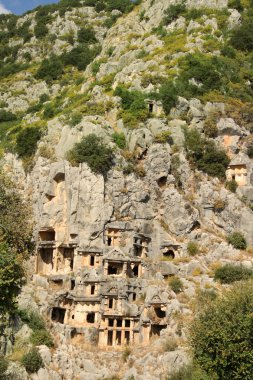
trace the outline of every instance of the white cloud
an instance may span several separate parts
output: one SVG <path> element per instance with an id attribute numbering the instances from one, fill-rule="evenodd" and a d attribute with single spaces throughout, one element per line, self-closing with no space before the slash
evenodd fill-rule
<path id="1" fill-rule="evenodd" d="M 7 14 L 12 13 L 7 9 L 6 9 L 4 5 L 0 3 L 0 14 Z"/>

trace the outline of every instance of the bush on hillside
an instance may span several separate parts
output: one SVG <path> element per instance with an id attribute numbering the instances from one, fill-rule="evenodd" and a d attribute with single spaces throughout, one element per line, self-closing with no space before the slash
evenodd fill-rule
<path id="1" fill-rule="evenodd" d="M 106 178 L 107 173 L 111 168 L 113 164 L 113 153 L 112 149 L 108 147 L 103 143 L 101 138 L 100 138 L 94 134 L 90 134 L 82 139 L 80 143 L 76 143 L 71 151 L 68 152 L 68 158 L 72 163 L 76 164 L 86 162 L 90 168 L 94 173 L 101 174 Z"/>
<path id="2" fill-rule="evenodd" d="M 169 284 L 171 288 L 176 294 L 182 292 L 183 290 L 183 284 L 181 280 L 177 277 L 172 277 L 169 282 Z"/>
<path id="3" fill-rule="evenodd" d="M 222 179 L 224 179 L 226 170 L 229 163 L 229 159 L 226 154 L 224 150 L 217 148 L 214 142 L 206 139 L 202 138 L 199 132 L 195 129 L 187 130 L 186 128 L 185 133 L 185 146 L 187 153 L 188 158 L 198 169 L 203 171 L 209 175 L 215 177 Z"/>
<path id="4" fill-rule="evenodd" d="M 211 302 L 206 302 L 206 305 L 202 305 L 200 312 L 196 314 L 195 319 L 190 330 L 190 338 L 195 360 L 200 366 L 213 379 L 252 380 L 253 367 L 252 324 L 253 296 L 253 290 L 252 281 L 234 285 L 231 289 L 224 292 L 222 296 Z"/>
<path id="5" fill-rule="evenodd" d="M 190 256 L 194 256 L 198 254 L 199 252 L 199 247 L 197 243 L 193 241 L 190 241 L 187 246 L 187 251 Z"/>
<path id="6" fill-rule="evenodd" d="M 89 63 L 91 63 L 96 56 L 99 52 L 99 48 L 94 49 L 90 49 L 87 45 L 78 45 L 69 52 L 62 55 L 62 60 L 65 66 L 66 65 L 70 65 L 75 66 L 80 70 L 85 70 Z"/>
<path id="7" fill-rule="evenodd" d="M 64 70 L 63 65 L 60 58 L 56 56 L 53 56 L 49 59 L 47 59 L 43 60 L 35 76 L 37 79 L 41 79 L 50 82 L 57 79 L 62 75 Z"/>
<path id="8" fill-rule="evenodd" d="M 219 282 L 223 284 L 230 284 L 236 281 L 246 280 L 253 276 L 253 272 L 252 270 L 242 266 L 237 266 L 230 264 L 228 264 L 224 266 L 216 269 L 214 279 Z"/>
<path id="9" fill-rule="evenodd" d="M 3 122 L 16 120 L 17 119 L 16 115 L 9 111 L 3 110 L 5 109 L 0 109 L 0 123 Z"/>
<path id="10" fill-rule="evenodd" d="M 70 126 L 74 127 L 75 126 L 81 122 L 82 120 L 82 114 L 77 112 L 75 113 L 71 116 L 71 118 L 69 122 Z"/>
<path id="11" fill-rule="evenodd" d="M 97 39 L 93 28 L 89 26 L 85 27 L 83 27 L 78 31 L 77 38 L 79 43 L 88 43 L 86 44 L 96 43 L 97 41 Z"/>
<path id="12" fill-rule="evenodd" d="M 126 141 L 125 134 L 122 132 L 115 132 L 112 134 L 112 138 L 115 144 L 121 149 L 125 149 L 126 147 Z"/>
<path id="13" fill-rule="evenodd" d="M 44 367 L 44 364 L 41 356 L 38 350 L 34 348 L 22 357 L 21 362 L 23 366 L 24 366 L 28 373 L 34 373 L 38 372 L 39 369 Z"/>
<path id="14" fill-rule="evenodd" d="M 252 52 L 253 50 L 253 29 L 252 27 L 253 17 L 251 18 L 245 18 L 245 19 L 239 27 L 233 31 L 230 41 L 233 47 L 239 50 L 245 51 L 248 52 Z"/>
<path id="15" fill-rule="evenodd" d="M 36 24 L 34 28 L 34 33 L 35 37 L 39 39 L 45 37 L 48 33 L 48 29 L 46 25 L 44 23 L 40 22 Z"/>
<path id="16" fill-rule="evenodd" d="M 35 312 L 32 311 L 28 312 L 27 310 L 23 309 L 19 309 L 18 312 L 19 317 L 21 318 L 22 322 L 26 323 L 33 331 L 37 330 L 41 330 L 45 329 L 45 323 L 41 316 Z"/>
<path id="17" fill-rule="evenodd" d="M 236 192 L 238 186 L 237 182 L 233 179 L 231 181 L 227 181 L 226 184 L 226 188 L 230 191 L 234 193 Z"/>
<path id="18" fill-rule="evenodd" d="M 245 238 L 241 232 L 234 232 L 229 235 L 228 235 L 227 239 L 229 244 L 231 244 L 234 248 L 238 249 L 242 249 L 243 250 L 247 248 L 247 243 Z"/>
<path id="19" fill-rule="evenodd" d="M 179 93 L 179 92 L 175 85 L 172 81 L 166 81 L 160 88 L 159 93 L 162 103 L 164 112 L 168 115 L 172 107 L 175 107 Z"/>
<path id="20" fill-rule="evenodd" d="M 185 1 L 180 2 L 182 3 L 173 4 L 168 7 L 165 12 L 165 16 L 163 22 L 163 23 L 167 25 L 178 18 L 182 13 L 186 11 L 186 6 Z"/>
<path id="21" fill-rule="evenodd" d="M 35 153 L 37 148 L 37 144 L 40 139 L 42 135 L 42 133 L 40 129 L 36 127 L 27 127 L 29 128 L 22 129 L 18 134 L 16 142 L 16 151 L 19 157 L 21 158 L 30 157 Z"/>
<path id="22" fill-rule="evenodd" d="M 54 343 L 53 344 L 53 340 L 50 334 L 47 330 L 43 329 L 39 330 L 35 330 L 31 335 L 30 340 L 33 345 L 37 346 L 41 345 L 45 345 L 49 347 L 53 347 Z"/>
<path id="23" fill-rule="evenodd" d="M 114 90 L 114 95 L 117 96 L 121 97 L 122 101 L 122 108 L 125 110 L 129 110 L 133 112 L 140 110 L 146 109 L 145 101 L 145 97 L 143 93 L 141 91 L 133 90 L 135 91 L 130 91 L 123 87 L 119 86 Z"/>

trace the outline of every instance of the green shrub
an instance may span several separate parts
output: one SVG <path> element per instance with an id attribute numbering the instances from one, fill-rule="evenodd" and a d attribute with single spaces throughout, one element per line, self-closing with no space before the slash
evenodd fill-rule
<path id="1" fill-rule="evenodd" d="M 115 144 L 121 149 L 125 149 L 126 147 L 126 141 L 125 134 L 122 132 L 119 133 L 115 132 L 112 134 L 112 138 Z"/>
<path id="2" fill-rule="evenodd" d="M 101 65 L 101 62 L 100 61 L 96 61 L 92 63 L 92 68 L 91 66 L 92 70 L 92 74 L 95 75 L 98 73 Z"/>
<path id="3" fill-rule="evenodd" d="M 41 316 L 38 314 L 32 311 L 29 312 L 29 311 L 23 309 L 19 309 L 18 312 L 19 317 L 21 318 L 22 322 L 27 324 L 33 331 L 38 330 L 45 330 L 45 324 Z"/>
<path id="4" fill-rule="evenodd" d="M 175 106 L 177 101 L 179 91 L 178 90 L 175 86 L 175 84 L 171 81 L 166 81 L 160 88 L 159 93 L 162 103 L 164 111 L 168 115 L 171 109 L 171 108 Z"/>
<path id="5" fill-rule="evenodd" d="M 78 124 L 82 121 L 82 114 L 77 112 L 78 113 L 74 113 L 71 118 L 69 122 L 70 126 L 72 126 L 72 127 L 77 125 Z"/>
<path id="6" fill-rule="evenodd" d="M 37 144 L 40 139 L 42 135 L 42 133 L 40 129 L 36 127 L 30 127 L 23 129 L 18 133 L 16 143 L 16 151 L 19 157 L 21 158 L 30 157 L 35 153 L 37 148 Z"/>
<path id="7" fill-rule="evenodd" d="M 181 280 L 177 277 L 174 277 L 170 279 L 169 284 L 171 288 L 176 294 L 182 292 L 183 290 L 183 284 Z"/>
<path id="8" fill-rule="evenodd" d="M 5 109 L 0 109 L 0 123 L 3 122 L 8 121 L 12 121 L 17 120 L 17 119 L 16 115 L 9 111 L 3 110 Z"/>
<path id="9" fill-rule="evenodd" d="M 253 291 L 252 280 L 245 283 L 237 283 L 229 290 L 225 291 L 222 295 L 212 302 L 206 303 L 206 306 L 202 305 L 200 312 L 195 315 L 195 319 L 190 330 L 191 336 L 190 340 L 196 362 L 210 375 L 211 379 L 215 379 L 252 380 L 253 367 L 252 324 L 253 296 Z"/>
<path id="10" fill-rule="evenodd" d="M 173 140 L 171 136 L 171 132 L 169 131 L 164 131 L 160 133 L 155 135 L 154 138 L 154 142 L 162 144 L 169 143 L 169 144 L 173 144 Z"/>
<path id="11" fill-rule="evenodd" d="M 216 122 L 217 122 L 214 118 L 210 117 L 206 119 L 204 123 L 204 132 L 205 136 L 210 137 L 208 138 L 213 138 L 217 137 L 218 133 L 218 130 Z"/>
<path id="12" fill-rule="evenodd" d="M 229 244 L 233 245 L 233 247 L 237 249 L 241 249 L 243 250 L 247 248 L 247 243 L 245 238 L 242 233 L 238 232 L 234 232 L 229 235 L 228 235 L 227 239 Z"/>
<path id="13" fill-rule="evenodd" d="M 199 247 L 197 243 L 193 241 L 190 241 L 187 246 L 187 251 L 190 256 L 194 256 L 198 254 L 199 252 Z"/>
<path id="14" fill-rule="evenodd" d="M 253 30 L 252 25 L 253 17 L 251 18 L 245 18 L 242 23 L 238 28 L 234 30 L 230 41 L 233 47 L 239 50 L 245 51 L 248 52 L 252 52 L 253 48 Z"/>
<path id="15" fill-rule="evenodd" d="M 44 103 L 50 99 L 49 95 L 45 93 L 46 94 L 42 94 L 39 99 L 40 104 L 41 103 Z"/>
<path id="16" fill-rule="evenodd" d="M 219 282 L 223 284 L 230 284 L 236 281 L 246 280 L 253 276 L 253 272 L 252 270 L 242 266 L 243 265 L 237 266 L 230 264 L 228 264 L 224 266 L 215 270 L 215 274 L 214 279 Z"/>
<path id="17" fill-rule="evenodd" d="M 71 162 L 75 164 L 84 162 L 87 163 L 91 170 L 95 173 L 101 174 L 106 178 L 107 173 L 111 168 L 113 164 L 113 153 L 112 149 L 108 147 L 103 143 L 101 138 L 100 138 L 94 134 L 90 134 L 82 139 L 80 143 L 76 143 L 71 151 L 68 152 L 68 158 Z"/>
<path id="18" fill-rule="evenodd" d="M 45 345 L 49 347 L 53 347 L 54 344 L 51 336 L 47 330 L 43 329 L 39 330 L 36 330 L 32 332 L 30 339 L 32 344 L 36 346 L 43 345 Z"/>
<path id="19" fill-rule="evenodd" d="M 74 66 L 78 68 L 78 70 L 85 70 L 89 63 L 93 61 L 93 60 L 99 52 L 99 49 L 91 49 L 86 45 L 79 45 L 75 47 L 74 47 L 71 51 L 62 55 L 62 60 L 65 66 L 66 65 L 70 65 Z"/>
<path id="20" fill-rule="evenodd" d="M 238 186 L 237 182 L 233 179 L 234 180 L 228 181 L 226 183 L 226 188 L 230 191 L 234 193 L 236 192 Z"/>
<path id="21" fill-rule="evenodd" d="M 48 33 L 48 29 L 46 25 L 45 26 L 44 22 L 39 22 L 35 25 L 34 29 L 34 33 L 35 37 L 39 39 L 45 37 Z"/>
<path id="22" fill-rule="evenodd" d="M 183 2 L 177 4 L 173 4 L 169 6 L 165 12 L 165 16 L 163 22 L 167 25 L 178 18 L 186 9 L 186 5 L 184 0 Z"/>
<path id="23" fill-rule="evenodd" d="M 125 110 L 129 110 L 133 112 L 140 110 L 146 109 L 145 98 L 143 93 L 139 91 L 135 90 L 134 91 L 130 91 L 123 87 L 118 86 L 114 91 L 114 95 L 117 96 L 121 97 L 122 101 L 122 108 Z"/>
<path id="24" fill-rule="evenodd" d="M 60 58 L 55 56 L 53 56 L 49 59 L 47 59 L 43 60 L 35 76 L 37 79 L 41 79 L 50 82 L 57 79 L 62 75 L 64 70 L 63 65 Z"/>
<path id="25" fill-rule="evenodd" d="M 78 31 L 77 38 L 79 43 L 88 43 L 86 44 L 96 43 L 97 41 L 97 39 L 93 28 L 89 26 L 85 27 L 83 27 Z"/>
<path id="26" fill-rule="evenodd" d="M 243 5 L 242 5 L 240 0 L 229 0 L 228 4 L 229 8 L 232 8 L 238 10 L 240 12 L 242 12 L 244 9 Z"/>
<path id="27" fill-rule="evenodd" d="M 23 366 L 24 366 L 28 373 L 33 373 L 38 372 L 39 369 L 44 367 L 44 364 L 41 356 L 38 350 L 34 348 L 22 357 L 21 362 Z"/>
<path id="28" fill-rule="evenodd" d="M 214 142 L 209 140 L 203 139 L 198 131 L 194 129 L 189 130 L 185 129 L 185 147 L 187 152 L 187 156 L 190 161 L 195 164 L 198 169 L 203 171 L 209 175 L 215 177 L 217 177 L 221 179 L 225 178 L 225 174 L 227 167 L 229 163 L 229 159 L 226 154 L 224 150 L 217 148 Z"/>
<path id="29" fill-rule="evenodd" d="M 35 113 L 40 111 L 43 106 L 41 103 L 39 103 L 29 106 L 26 112 L 29 113 Z"/>
<path id="30" fill-rule="evenodd" d="M 143 93 L 139 91 L 130 91 L 124 87 L 119 86 L 114 90 L 114 95 L 121 97 L 122 100 L 121 103 L 123 110 L 120 115 L 122 118 L 125 126 L 129 128 L 135 128 L 139 122 L 145 121 L 148 117 L 148 111 L 145 102 L 145 97 Z"/>
<path id="31" fill-rule="evenodd" d="M 51 103 L 50 103 L 46 105 L 43 113 L 43 117 L 44 119 L 48 119 L 53 118 L 58 111 L 58 109 Z"/>

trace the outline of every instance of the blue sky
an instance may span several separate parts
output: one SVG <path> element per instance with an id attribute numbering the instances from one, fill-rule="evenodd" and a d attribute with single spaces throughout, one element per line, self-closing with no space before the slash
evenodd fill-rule
<path id="1" fill-rule="evenodd" d="M 43 5 L 52 3 L 56 3 L 59 1 L 57 0 L 0 0 L 0 13 L 6 13 L 5 10 L 7 10 L 13 13 L 17 14 L 21 14 L 28 10 L 30 10 L 38 6 L 39 5 Z"/>

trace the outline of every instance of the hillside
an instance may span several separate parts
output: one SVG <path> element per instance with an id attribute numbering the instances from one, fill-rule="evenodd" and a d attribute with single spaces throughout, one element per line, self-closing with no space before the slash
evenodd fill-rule
<path id="1" fill-rule="evenodd" d="M 191 361 L 188 328 L 198 307 L 227 288 L 217 276 L 217 270 L 228 264 L 241 270 L 239 280 L 253 269 L 252 251 L 253 245 L 253 102 L 253 2 L 246 0 L 216 0 L 176 2 L 161 0 L 145 0 L 133 2 L 129 0 L 62 0 L 57 4 L 40 7 L 22 16 L 0 15 L 0 150 L 1 166 L 32 210 L 34 251 L 25 265 L 27 280 L 19 297 L 19 309 L 40 313 L 52 338 L 32 342 L 36 330 L 27 316 L 21 315 L 15 329 L 15 338 L 7 331 L 0 346 L 10 361 L 9 372 L 22 379 L 125 380 L 174 380 L 173 373 Z M 20 359 L 32 346 L 38 346 L 44 367 L 32 375 L 19 364 Z M 191 380 L 224 379 L 226 377 L 205 377 L 201 375 Z"/>

